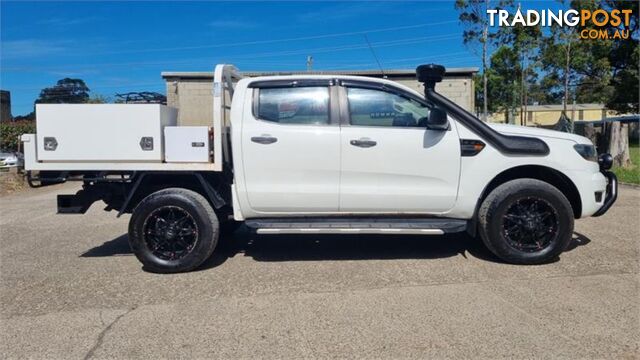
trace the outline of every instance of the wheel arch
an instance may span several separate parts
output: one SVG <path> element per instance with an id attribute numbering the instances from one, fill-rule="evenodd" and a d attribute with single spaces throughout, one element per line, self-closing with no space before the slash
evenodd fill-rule
<path id="1" fill-rule="evenodd" d="M 213 208 L 217 210 L 229 206 L 230 203 L 229 198 L 221 185 L 224 184 L 224 180 L 220 174 L 202 174 L 197 172 L 181 173 L 155 172 L 145 172 L 136 174 L 125 200 L 120 209 L 118 216 L 124 213 L 131 213 L 142 200 L 151 194 L 167 188 L 182 188 L 190 190 L 200 194 L 208 201 Z"/>
<path id="2" fill-rule="evenodd" d="M 560 190 L 567 198 L 572 208 L 575 219 L 579 219 L 582 212 L 582 202 L 579 191 L 571 179 L 561 172 L 552 168 L 540 165 L 521 165 L 504 170 L 493 178 L 484 189 L 476 205 L 475 214 L 476 216 L 480 206 L 484 200 L 495 188 L 508 181 L 524 178 L 531 178 L 546 182 Z"/>

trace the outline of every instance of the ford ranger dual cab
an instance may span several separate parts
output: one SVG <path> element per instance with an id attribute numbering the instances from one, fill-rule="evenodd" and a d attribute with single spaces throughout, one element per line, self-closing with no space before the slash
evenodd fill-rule
<path id="1" fill-rule="evenodd" d="M 572 134 L 521 126 L 486 124 L 434 90 L 445 74 L 444 66 L 430 64 L 417 67 L 417 78 L 425 85 L 425 95 L 386 79 L 349 76 L 298 75 L 245 78 L 231 65 L 217 65 L 214 72 L 212 125 L 201 127 L 177 126 L 178 110 L 157 104 L 113 104 L 97 105 L 37 104 L 37 134 L 22 135 L 29 182 L 33 187 L 78 179 L 83 188 L 73 195 L 58 195 L 58 213 L 83 213 L 95 202 L 102 199 L 107 209 L 130 214 L 129 243 L 146 270 L 164 273 L 189 271 L 201 265 L 215 250 L 220 233 L 242 222 L 260 234 L 402 234 L 435 235 L 464 232 L 480 238 L 487 248 L 504 261 L 517 264 L 537 264 L 552 261 L 570 244 L 575 219 L 604 214 L 617 199 L 617 181 L 610 169 L 613 160 L 607 153 L 599 156 L 589 139 Z"/>

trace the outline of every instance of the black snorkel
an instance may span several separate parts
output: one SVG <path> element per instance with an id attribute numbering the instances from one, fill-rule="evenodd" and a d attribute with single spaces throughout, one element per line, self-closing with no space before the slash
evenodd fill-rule
<path id="1" fill-rule="evenodd" d="M 501 152 L 506 154 L 513 155 L 544 156 L 549 154 L 549 148 L 543 140 L 537 138 L 521 136 L 505 135 L 498 132 L 476 117 L 450 100 L 435 91 L 435 84 L 443 80 L 446 70 L 444 66 L 435 64 L 420 65 L 416 69 L 416 74 L 419 82 L 424 83 L 424 90 L 425 98 L 431 105 L 444 110 L 453 117 L 465 126 Z"/>

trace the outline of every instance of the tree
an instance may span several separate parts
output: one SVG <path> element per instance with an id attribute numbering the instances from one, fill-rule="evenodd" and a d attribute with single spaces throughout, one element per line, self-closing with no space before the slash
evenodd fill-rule
<path id="1" fill-rule="evenodd" d="M 505 115 L 505 119 L 508 124 L 513 122 L 513 114 L 518 105 L 520 97 L 520 88 L 518 80 L 522 71 L 517 51 L 512 46 L 501 46 L 493 53 L 490 63 L 491 66 L 487 73 L 487 83 L 488 95 L 491 99 L 492 109 L 496 111 L 503 111 Z"/>
<path id="2" fill-rule="evenodd" d="M 91 96 L 86 100 L 86 103 L 93 104 L 104 104 L 109 103 L 111 102 L 109 97 L 100 94 L 96 94 Z"/>
<path id="3" fill-rule="evenodd" d="M 22 115 L 14 116 L 13 120 L 14 122 L 25 121 L 34 121 L 35 119 L 35 112 L 33 111 L 29 113 L 24 115 Z"/>
<path id="4" fill-rule="evenodd" d="M 519 76 L 519 85 L 520 125 L 526 125 L 526 118 L 527 106 L 529 103 L 528 95 L 530 84 L 537 82 L 537 71 L 539 56 L 539 49 L 542 36 L 542 31 L 540 25 L 534 26 L 524 26 L 518 23 L 514 26 L 506 27 L 501 27 L 496 36 L 497 42 L 501 44 L 509 44 L 517 56 L 519 63 L 519 74 L 513 74 Z M 512 21 L 513 15 L 508 21 Z"/>
<path id="5" fill-rule="evenodd" d="M 542 69 L 546 74 L 543 80 L 545 87 L 552 92 L 556 92 L 561 88 L 563 111 L 567 115 L 568 104 L 571 98 L 581 102 L 603 102 L 613 90 L 610 86 L 611 74 L 608 55 L 611 50 L 612 41 L 604 39 L 579 39 L 579 33 L 583 30 L 591 30 L 594 25 L 588 21 L 583 27 L 580 23 L 575 27 L 552 25 L 548 36 L 544 39 L 541 49 L 541 57 Z M 579 12 L 584 9 L 593 11 L 599 8 L 599 4 L 594 0 L 583 1 L 573 0 L 568 5 L 565 1 L 561 2 L 567 7 L 573 8 Z"/>
<path id="6" fill-rule="evenodd" d="M 566 114 L 568 100 L 569 98 L 569 85 L 571 74 L 572 44 L 575 50 L 576 35 L 572 27 L 560 27 L 555 25 L 551 27 L 550 36 L 546 37 L 541 50 L 542 54 L 542 58 L 543 70 L 547 72 L 544 81 L 549 90 L 558 86 L 562 86 L 562 95 L 563 113 Z"/>
<path id="7" fill-rule="evenodd" d="M 0 123 L 0 149 L 7 150 L 18 150 L 20 143 L 20 135 L 27 133 L 36 133 L 36 126 L 34 121 L 20 120 L 21 121 L 6 122 Z"/>
<path id="8" fill-rule="evenodd" d="M 79 79 L 65 78 L 57 81 L 55 86 L 46 88 L 41 91 L 36 103 L 85 103 L 89 98 L 89 89 L 83 80 Z"/>
<path id="9" fill-rule="evenodd" d="M 487 67 L 490 50 L 489 48 L 490 42 L 495 36 L 495 31 L 492 32 L 489 26 L 489 21 L 487 12 L 491 4 L 491 0 L 456 0 L 454 7 L 459 13 L 459 19 L 466 28 L 463 32 L 463 40 L 465 44 L 474 48 L 480 45 L 481 49 L 483 94 L 482 99 L 483 107 L 482 120 L 486 121 L 489 107 L 488 102 L 488 84 Z M 504 7 L 511 4 L 512 0 L 496 0 L 498 7 Z"/>
<path id="10" fill-rule="evenodd" d="M 620 113 L 637 113 L 639 106 L 639 87 L 640 79 L 639 75 L 640 53 L 640 46 L 638 38 L 639 25 L 638 16 L 640 9 L 639 1 L 627 1 L 605 0 L 602 6 L 610 10 L 616 9 L 620 10 L 627 9 L 633 10 L 629 25 L 622 23 L 616 27 L 608 24 L 606 29 L 610 32 L 617 30 L 628 30 L 631 38 L 623 40 L 616 40 L 612 42 L 608 57 L 612 70 L 610 85 L 612 89 L 611 94 L 606 103 L 608 108 L 616 111 Z"/>

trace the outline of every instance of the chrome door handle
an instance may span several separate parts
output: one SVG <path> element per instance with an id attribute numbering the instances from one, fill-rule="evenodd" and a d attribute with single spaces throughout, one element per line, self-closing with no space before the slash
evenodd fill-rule
<path id="1" fill-rule="evenodd" d="M 269 135 L 263 135 L 261 136 L 251 137 L 251 141 L 260 144 L 271 144 L 277 142 L 277 138 L 273 137 Z"/>
<path id="2" fill-rule="evenodd" d="M 378 143 L 377 142 L 372 140 L 366 139 L 360 139 L 356 140 L 350 140 L 350 144 L 354 146 L 356 146 L 364 148 L 369 148 L 374 146 Z"/>

